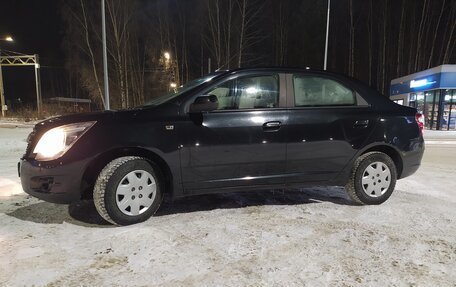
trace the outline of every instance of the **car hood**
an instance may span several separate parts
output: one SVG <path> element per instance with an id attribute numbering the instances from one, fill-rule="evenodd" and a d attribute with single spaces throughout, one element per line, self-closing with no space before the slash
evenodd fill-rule
<path id="1" fill-rule="evenodd" d="M 94 112 L 77 114 L 58 116 L 47 119 L 38 123 L 36 126 L 37 129 L 57 127 L 58 126 L 81 122 L 105 120 L 106 119 L 113 118 L 117 111 L 103 111 L 101 112 Z"/>
<path id="2" fill-rule="evenodd" d="M 160 120 L 177 111 L 176 106 L 166 106 L 146 107 L 139 107 L 134 109 L 124 110 L 112 110 L 96 112 L 76 114 L 53 117 L 38 123 L 35 127 L 36 130 L 48 129 L 59 126 L 64 125 L 81 122 L 92 121 L 102 122 L 109 121 L 119 121 L 135 119 L 142 120 L 146 118 L 150 120 Z"/>

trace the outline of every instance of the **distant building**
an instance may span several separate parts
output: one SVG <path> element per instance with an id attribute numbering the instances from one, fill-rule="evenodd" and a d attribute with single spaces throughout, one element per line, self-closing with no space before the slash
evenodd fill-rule
<path id="1" fill-rule="evenodd" d="M 392 80 L 390 90 L 390 99 L 399 104 L 414 107 L 425 116 L 425 126 L 427 129 L 446 130 L 456 130 L 456 65 L 443 65 L 416 73 Z"/>

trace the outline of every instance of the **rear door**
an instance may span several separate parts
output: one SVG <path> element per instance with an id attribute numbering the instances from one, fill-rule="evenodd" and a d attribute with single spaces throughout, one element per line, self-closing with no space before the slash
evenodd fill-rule
<path id="1" fill-rule="evenodd" d="M 185 192 L 192 194 L 194 190 L 211 189 L 224 187 L 255 186 L 267 184 L 284 184 L 284 177 L 286 166 L 286 149 L 284 129 L 287 119 L 287 109 L 281 106 L 286 96 L 283 85 L 285 78 L 277 73 L 264 73 L 234 77 L 201 92 L 201 95 L 213 95 L 217 96 L 219 104 L 218 110 L 191 116 L 183 123 L 181 137 L 182 144 L 181 153 L 182 178 Z"/>
<path id="2" fill-rule="evenodd" d="M 324 74 L 299 73 L 287 75 L 287 94 L 290 108 L 288 124 L 286 128 L 287 142 L 287 171 L 289 175 L 287 183 L 312 182 L 326 182 L 335 178 L 344 168 L 367 139 L 375 124 L 376 118 L 367 103 L 353 90 L 340 81 Z"/>

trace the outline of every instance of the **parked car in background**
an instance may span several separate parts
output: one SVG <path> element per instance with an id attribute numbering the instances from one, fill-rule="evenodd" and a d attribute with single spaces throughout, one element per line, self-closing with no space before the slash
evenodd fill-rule
<path id="1" fill-rule="evenodd" d="M 422 117 L 415 109 L 395 104 L 387 98 L 356 80 L 328 72 L 286 68 L 249 68 L 214 73 L 191 82 L 166 95 L 154 99 L 143 106 L 132 110 L 112 111 L 56 117 L 37 124 L 28 139 L 28 147 L 19 164 L 20 175 L 23 188 L 27 193 L 50 202 L 65 203 L 92 198 L 100 215 L 113 224 L 126 225 L 145 221 L 157 211 L 166 192 L 174 198 L 200 194 L 310 186 L 345 186 L 348 194 L 356 204 L 381 204 L 389 198 L 395 188 L 396 180 L 409 176 L 419 168 L 424 150 Z"/>

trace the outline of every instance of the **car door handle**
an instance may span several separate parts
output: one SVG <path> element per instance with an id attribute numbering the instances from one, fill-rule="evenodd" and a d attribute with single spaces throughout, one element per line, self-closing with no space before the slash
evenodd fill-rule
<path id="1" fill-rule="evenodd" d="M 267 122 L 263 124 L 263 130 L 266 131 L 277 131 L 279 130 L 281 126 L 281 122 L 279 121 L 270 121 L 272 122 Z"/>
<path id="2" fill-rule="evenodd" d="M 353 126 L 355 128 L 366 128 L 368 126 L 369 122 L 369 120 L 359 120 L 355 121 L 355 122 Z"/>

